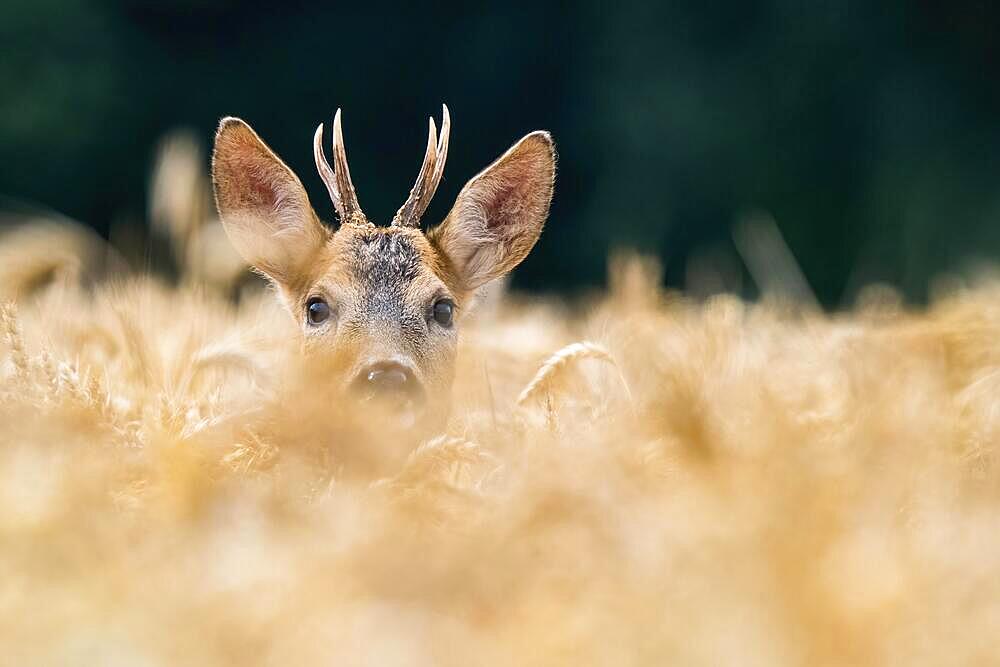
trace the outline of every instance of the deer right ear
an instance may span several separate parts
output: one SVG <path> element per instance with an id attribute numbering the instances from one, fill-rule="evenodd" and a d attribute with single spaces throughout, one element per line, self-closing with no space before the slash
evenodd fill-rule
<path id="1" fill-rule="evenodd" d="M 538 239 L 548 213 L 553 191 L 555 171 L 555 152 L 551 136 L 546 132 L 537 131 L 524 137 L 486 169 L 467 183 L 458 196 L 452 210 L 442 224 L 428 232 L 429 238 L 447 257 L 463 287 L 472 290 L 510 271 L 526 257 Z"/>
<path id="2" fill-rule="evenodd" d="M 297 177 L 244 121 L 228 116 L 221 121 L 215 140 L 212 163 L 212 171 L 215 196 L 221 220 L 229 238 L 244 259 L 260 271 L 287 287 L 301 280 L 328 238 L 328 233 L 312 209 L 305 190 Z"/>

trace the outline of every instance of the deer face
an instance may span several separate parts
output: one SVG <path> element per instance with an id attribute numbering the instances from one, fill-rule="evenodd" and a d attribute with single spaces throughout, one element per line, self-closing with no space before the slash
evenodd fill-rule
<path id="1" fill-rule="evenodd" d="M 362 214 L 349 174 L 338 111 L 334 121 L 333 144 L 334 168 L 327 163 L 322 146 L 322 124 L 314 136 L 314 156 L 342 224 L 334 230 L 320 223 L 298 178 L 243 121 L 228 117 L 220 123 L 213 156 L 213 179 L 219 212 L 228 235 L 243 258 L 271 280 L 302 333 L 303 348 L 308 356 L 328 360 L 328 381 L 355 400 L 377 402 L 406 425 L 439 421 L 447 413 L 460 325 L 475 290 L 513 269 L 530 251 L 541 233 L 552 195 L 555 160 L 553 144 L 547 132 L 535 132 L 524 137 L 464 187 L 444 222 L 424 234 L 419 221 L 440 181 L 447 152 L 450 123 L 446 106 L 440 142 L 432 118 L 424 162 L 412 192 L 389 226 L 377 227 Z"/>

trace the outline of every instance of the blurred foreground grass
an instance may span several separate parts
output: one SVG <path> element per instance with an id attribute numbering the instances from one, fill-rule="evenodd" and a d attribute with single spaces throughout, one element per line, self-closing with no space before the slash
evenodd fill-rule
<path id="1" fill-rule="evenodd" d="M 1000 346 L 1000 287 L 990 283 L 951 292 L 925 311 L 909 311 L 886 289 L 872 289 L 853 312 L 833 316 L 777 298 L 753 306 L 724 295 L 696 303 L 662 292 L 656 266 L 636 257 L 614 261 L 609 291 L 572 305 L 495 296 L 464 329 L 452 416 L 447 431 L 412 450 L 382 435 L 371 415 L 351 413 L 299 369 L 294 328 L 269 294 L 253 284 L 237 289 L 240 269 L 213 226 L 202 178 L 168 144 L 154 182 L 152 220 L 166 232 L 182 274 L 176 285 L 123 272 L 101 244 L 67 223 L 34 223 L 0 239 L 5 299 L 0 356 L 0 647 L 10 664 L 990 664 L 1000 652 Z"/>

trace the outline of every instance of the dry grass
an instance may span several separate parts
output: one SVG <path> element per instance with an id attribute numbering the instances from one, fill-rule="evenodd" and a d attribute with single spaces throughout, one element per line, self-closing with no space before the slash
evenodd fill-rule
<path id="1" fill-rule="evenodd" d="M 246 293 L 237 307 L 220 291 L 186 280 L 177 289 L 140 277 L 87 290 L 62 279 L 3 308 L 0 361 L 0 647 L 8 664 L 731 664 L 735 665 L 992 664 L 1000 651 L 1000 288 L 988 285 L 954 294 L 925 312 L 905 312 L 892 299 L 872 298 L 863 310 L 837 317 L 720 297 L 698 305 L 660 292 L 647 264 L 619 261 L 609 295 L 568 311 L 552 303 L 506 301 L 465 329 L 449 431 L 409 451 L 384 440 L 364 416 L 348 414 L 297 368 L 291 326 L 266 292 Z"/>

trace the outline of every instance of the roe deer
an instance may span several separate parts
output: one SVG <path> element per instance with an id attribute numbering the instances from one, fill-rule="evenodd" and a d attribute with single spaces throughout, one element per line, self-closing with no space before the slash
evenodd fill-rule
<path id="1" fill-rule="evenodd" d="M 475 290 L 519 265 L 536 243 L 549 210 L 554 185 L 555 153 L 550 135 L 542 130 L 528 134 L 464 186 L 444 222 L 423 234 L 419 222 L 441 180 L 448 149 L 450 117 L 444 105 L 440 141 L 431 117 L 425 157 L 414 187 L 389 226 L 376 226 L 362 214 L 348 168 L 338 108 L 333 125 L 333 167 L 327 162 L 322 145 L 323 125 L 314 134 L 314 158 L 340 220 L 336 231 L 320 222 L 299 179 L 244 121 L 229 116 L 221 121 L 215 140 L 212 169 L 216 201 L 224 227 L 240 255 L 273 283 L 288 310 L 300 324 L 305 352 L 339 356 L 337 385 L 361 400 L 376 399 L 407 425 L 435 423 L 447 415 L 457 346 L 457 328 Z"/>

